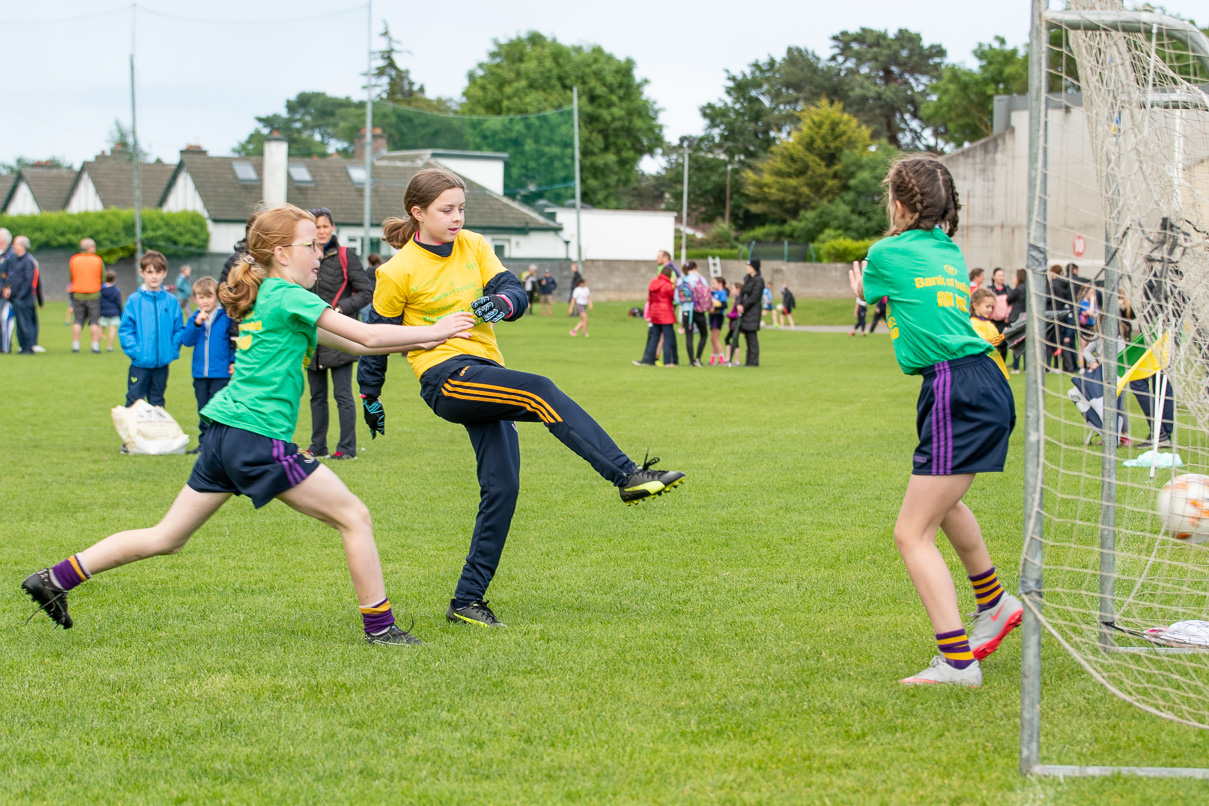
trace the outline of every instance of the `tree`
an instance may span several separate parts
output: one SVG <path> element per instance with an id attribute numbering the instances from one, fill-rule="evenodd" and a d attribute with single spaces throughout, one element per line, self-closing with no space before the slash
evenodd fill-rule
<path id="1" fill-rule="evenodd" d="M 384 41 L 383 49 L 376 52 L 379 62 L 372 73 L 380 89 L 377 99 L 399 103 L 415 97 L 423 97 L 425 93 L 424 86 L 416 84 L 411 77 L 408 69 L 400 67 L 395 59 L 397 41 L 391 37 L 388 23 L 384 22 L 384 28 L 380 35 Z"/>
<path id="2" fill-rule="evenodd" d="M 844 156 L 849 153 L 867 151 L 871 145 L 870 130 L 851 115 L 846 113 L 839 102 L 821 101 L 799 113 L 800 124 L 788 140 L 776 144 L 770 149 L 768 157 L 743 175 L 753 208 L 783 221 L 793 220 L 800 214 L 839 197 L 851 176 L 851 166 L 845 167 Z"/>
<path id="3" fill-rule="evenodd" d="M 60 157 L 51 157 L 41 160 L 32 159 L 22 156 L 18 156 L 12 163 L 4 163 L 0 162 L 0 172 L 5 174 L 18 172 L 24 168 L 33 166 L 66 169 L 72 169 L 73 165 Z"/>
<path id="4" fill-rule="evenodd" d="M 127 155 L 132 154 L 133 134 L 133 127 L 127 128 L 120 120 L 115 119 L 114 124 L 107 137 L 107 143 L 110 150 L 116 152 L 124 149 Z M 139 162 L 145 162 L 149 161 L 149 153 L 140 146 L 138 150 Z"/>
<path id="5" fill-rule="evenodd" d="M 647 81 L 636 78 L 634 60 L 617 58 L 599 46 L 568 46 L 535 31 L 505 42 L 496 41 L 488 57 L 470 72 L 461 112 L 472 115 L 527 115 L 566 107 L 571 103 L 572 88 L 578 85 L 580 105 L 581 173 L 584 201 L 602 207 L 618 207 L 624 190 L 638 181 L 637 163 L 645 156 L 654 154 L 662 144 L 662 130 L 657 118 L 657 106 L 643 93 Z M 571 152 L 570 131 L 565 139 L 541 138 L 553 158 Z M 527 157 L 540 163 L 540 157 Z"/>
<path id="6" fill-rule="evenodd" d="M 946 65 L 940 80 L 931 85 L 930 91 L 935 98 L 924 103 L 922 118 L 932 129 L 937 140 L 946 146 L 960 147 L 992 134 L 994 96 L 1001 94 L 1023 94 L 1027 92 L 1028 53 L 1006 45 L 1004 37 L 996 36 L 991 43 L 980 43 L 973 51 L 979 68 L 973 69 L 953 64 Z"/>
<path id="7" fill-rule="evenodd" d="M 747 72 L 737 75 L 727 72 L 726 100 L 703 105 L 699 110 L 706 121 L 706 136 L 713 140 L 713 148 L 746 167 L 753 161 L 762 158 L 775 143 L 786 138 L 797 123 L 799 110 L 822 99 L 843 100 L 840 71 L 811 51 L 797 47 L 790 47 L 781 61 L 774 58 L 751 63 Z"/>
<path id="8" fill-rule="evenodd" d="M 264 138 L 273 131 L 277 131 L 288 140 L 290 155 L 299 157 L 324 156 L 334 152 L 351 157 L 353 141 L 346 127 L 341 127 L 343 113 L 359 109 L 364 120 L 364 104 L 348 98 L 333 97 L 321 92 L 300 92 L 295 98 L 286 101 L 286 113 L 256 117 L 259 126 L 246 139 L 235 147 L 234 153 L 243 156 L 263 154 Z"/>
<path id="9" fill-rule="evenodd" d="M 842 31 L 832 37 L 834 51 L 830 61 L 840 69 L 843 85 L 843 100 L 872 131 L 874 139 L 884 139 L 897 149 L 921 150 L 930 145 L 926 125 L 920 119 L 929 84 L 940 78 L 946 53 L 942 45 L 924 45 L 921 35 L 901 28 L 892 36 L 887 32 L 863 27 L 857 32 Z"/>

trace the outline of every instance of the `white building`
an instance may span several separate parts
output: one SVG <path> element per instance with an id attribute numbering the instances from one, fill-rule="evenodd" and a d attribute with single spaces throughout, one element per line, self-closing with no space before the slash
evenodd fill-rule
<path id="1" fill-rule="evenodd" d="M 585 207 L 580 213 L 579 220 L 582 230 L 583 260 L 652 260 L 659 250 L 673 251 L 677 241 L 676 228 L 677 213 L 668 211 L 605 210 Z M 569 255 L 574 258 L 578 255 L 580 233 L 577 229 L 576 211 L 572 208 L 550 206 L 546 210 L 562 227 L 562 233 L 568 241 Z"/>

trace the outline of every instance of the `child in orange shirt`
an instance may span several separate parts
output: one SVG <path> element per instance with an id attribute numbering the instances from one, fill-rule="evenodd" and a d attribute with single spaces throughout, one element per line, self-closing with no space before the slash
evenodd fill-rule
<path id="1" fill-rule="evenodd" d="M 978 288 L 972 292 L 970 299 L 971 315 L 971 322 L 977 334 L 996 347 L 1005 339 L 989 318 L 993 310 L 996 298 L 994 292 L 989 288 Z M 997 350 L 989 354 L 992 359 L 1003 373 L 1005 378 L 1009 377 L 1007 369 L 1002 357 Z"/>

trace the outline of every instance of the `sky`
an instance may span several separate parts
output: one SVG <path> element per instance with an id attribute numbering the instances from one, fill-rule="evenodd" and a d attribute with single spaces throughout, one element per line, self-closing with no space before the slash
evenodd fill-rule
<path id="1" fill-rule="evenodd" d="M 255 116 L 284 111 L 284 101 L 307 89 L 362 98 L 369 24 L 366 3 L 310 0 L 211 0 L 203 4 L 140 0 L 135 7 L 98 0 L 51 0 L 38 4 L 0 0 L 0 48 L 5 66 L 0 93 L 0 159 L 60 157 L 77 166 L 105 148 L 115 119 L 130 123 L 130 55 L 133 36 L 140 144 L 154 156 L 172 163 L 187 144 L 200 144 L 212 154 L 227 154 L 256 127 Z M 949 60 L 973 66 L 972 48 L 998 34 L 1017 47 L 1027 44 L 1030 0 L 938 4 L 921 0 L 869 0 L 821 3 L 816 0 L 762 0 L 749 6 L 714 0 L 615 0 L 603 4 L 541 0 L 475 0 L 431 6 L 400 0 L 377 0 L 371 5 L 375 49 L 384 20 L 404 51 L 397 60 L 431 96 L 459 97 L 474 66 L 485 59 L 493 44 L 534 29 L 567 44 L 599 45 L 620 58 L 631 58 L 650 98 L 657 104 L 667 141 L 703 130 L 700 105 L 723 98 L 727 74 L 744 72 L 752 61 L 783 56 L 789 45 L 829 54 L 831 34 L 864 26 L 889 30 L 907 28 L 946 48 Z M 1170 0 L 1165 7 L 1187 18 L 1203 12 L 1203 0 Z"/>

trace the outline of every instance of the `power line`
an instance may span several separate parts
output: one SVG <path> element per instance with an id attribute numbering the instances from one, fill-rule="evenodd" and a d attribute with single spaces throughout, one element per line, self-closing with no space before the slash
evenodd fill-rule
<path id="1" fill-rule="evenodd" d="M 179 21 L 213 24 L 232 24 L 240 26 L 265 24 L 280 25 L 325 19 L 363 10 L 368 6 L 364 3 L 336 11 L 330 11 L 308 16 L 296 16 L 285 18 L 250 19 L 241 17 L 207 18 L 169 13 L 146 7 L 137 3 L 133 3 L 107 10 L 60 17 L 52 17 L 37 19 L 3 19 L 3 25 L 31 25 L 54 24 L 79 21 L 134 11 L 138 13 Z"/>

